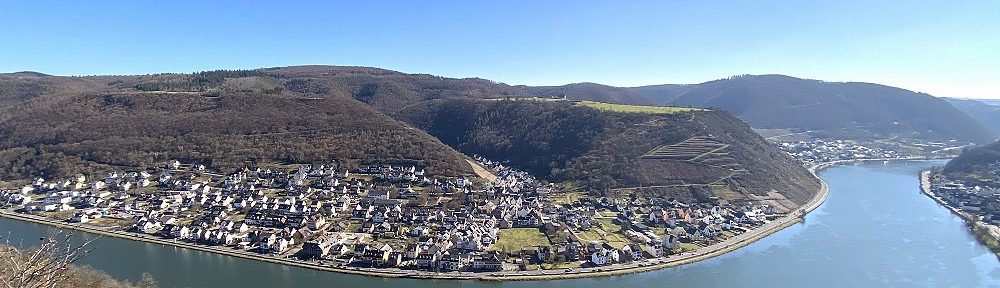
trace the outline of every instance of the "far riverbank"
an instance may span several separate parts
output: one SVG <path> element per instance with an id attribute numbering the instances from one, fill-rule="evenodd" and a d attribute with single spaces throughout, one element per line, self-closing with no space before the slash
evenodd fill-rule
<path id="1" fill-rule="evenodd" d="M 980 242 L 991 249 L 1000 258 L 1000 228 L 995 225 L 991 225 L 979 220 L 977 216 L 965 212 L 958 208 L 951 205 L 933 193 L 930 178 L 931 170 L 920 171 L 920 185 L 922 193 L 931 198 L 936 202 L 964 220 L 969 228 Z"/>

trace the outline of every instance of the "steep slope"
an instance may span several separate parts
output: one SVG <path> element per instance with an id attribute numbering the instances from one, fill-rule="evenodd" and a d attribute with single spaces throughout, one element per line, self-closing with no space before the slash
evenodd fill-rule
<path id="1" fill-rule="evenodd" d="M 981 181 L 996 185 L 1000 185 L 1000 140 L 989 145 L 974 148 L 964 151 L 957 157 L 950 160 L 942 171 L 952 177 L 960 178 L 972 181 Z"/>
<path id="2" fill-rule="evenodd" d="M 255 163 L 308 163 L 338 160 L 351 164 L 378 162 L 426 166 L 429 172 L 446 175 L 464 175 L 473 173 L 464 156 L 429 135 L 393 119 L 358 101 L 331 91 L 303 93 L 284 89 L 292 80 L 273 77 L 257 71 L 221 71 L 186 75 L 169 74 L 148 76 L 88 77 L 79 81 L 98 84 L 79 88 L 73 78 L 42 76 L 35 79 L 0 77 L 0 87 L 30 87 L 3 94 L 5 99 L 18 99 L 4 103 L 7 114 L 0 121 L 0 174 L 4 179 L 37 176 L 64 176 L 102 166 L 144 167 L 161 164 L 169 158 L 205 164 L 224 170 L 239 168 Z"/>
<path id="3" fill-rule="evenodd" d="M 764 201 L 786 209 L 804 202 L 818 187 L 817 181 L 785 153 L 778 151 L 739 120 L 721 111 L 695 111 L 653 114 L 609 112 L 567 102 L 483 100 L 479 98 L 514 98 L 538 94 L 555 97 L 567 88 L 575 93 L 592 93 L 594 99 L 616 96 L 619 102 L 664 102 L 663 93 L 679 94 L 698 87 L 664 85 L 634 91 L 594 84 L 576 84 L 557 88 L 513 86 L 477 78 L 457 79 L 363 67 L 299 66 L 250 70 L 132 76 L 59 77 L 30 73 L 0 75 L 0 108 L 7 112 L 0 120 L 0 172 L 4 178 L 59 176 L 110 166 L 145 167 L 173 159 L 206 164 L 225 171 L 260 162 L 303 163 L 340 160 L 350 165 L 369 162 L 386 162 L 426 166 L 430 172 L 447 175 L 467 175 L 473 172 L 460 151 L 506 160 L 545 179 L 582 185 L 602 193 L 635 193 L 705 200 L 714 196 L 733 201 Z M 423 132 L 391 117 L 409 122 Z"/>
<path id="4" fill-rule="evenodd" d="M 7 110 L 11 107 L 17 104 L 33 100 L 40 96 L 46 96 L 46 101 L 68 97 L 84 91 L 94 91 L 103 85 L 99 81 L 78 77 L 54 77 L 40 73 L 34 72 L 18 72 L 16 73 L 0 74 L 0 121 L 4 120 L 13 114 Z"/>
<path id="5" fill-rule="evenodd" d="M 976 120 L 985 127 L 991 130 L 993 137 L 1000 137 L 1000 105 L 989 104 L 979 100 L 951 98 L 943 98 L 955 107 Z"/>
<path id="6" fill-rule="evenodd" d="M 509 160 L 512 165 L 552 181 L 572 183 L 605 193 L 637 193 L 656 196 L 690 198 L 702 200 L 715 196 L 732 201 L 756 201 L 766 199 L 790 199 L 792 203 L 780 200 L 787 207 L 804 203 L 819 187 L 818 182 L 792 158 L 774 147 L 739 120 L 721 111 L 697 111 L 659 114 L 606 112 L 565 101 L 495 101 L 460 99 L 442 99 L 413 105 L 398 114 L 404 120 L 436 136 L 444 142 L 466 153 Z"/>
<path id="7" fill-rule="evenodd" d="M 947 140 L 952 139 L 982 143 L 992 139 L 988 130 L 971 118 L 941 99 L 925 94 L 887 86 L 867 83 L 838 83 L 801 79 L 779 75 L 748 76 L 734 77 L 692 85 L 663 85 L 629 88 L 603 87 L 596 92 L 577 89 L 563 89 L 555 93 L 573 99 L 590 100 L 629 104 L 668 105 L 714 108 L 724 110 L 745 121 L 754 127 L 770 129 L 776 128 L 809 131 L 816 136 L 842 138 L 885 138 L 898 137 L 934 140 Z M 537 90 L 526 90 L 543 97 Z"/>

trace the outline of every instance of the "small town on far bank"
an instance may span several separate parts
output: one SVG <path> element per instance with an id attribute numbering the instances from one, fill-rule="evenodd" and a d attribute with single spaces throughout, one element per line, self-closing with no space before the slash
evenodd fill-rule
<path id="1" fill-rule="evenodd" d="M 925 158 L 944 158 L 955 154 L 965 147 L 972 146 L 970 144 L 953 141 L 944 142 L 912 141 L 898 140 L 890 141 L 825 140 L 823 139 L 815 139 L 806 141 L 795 141 L 779 142 L 778 147 L 787 152 L 807 166 L 820 163 L 838 161 L 846 161 L 858 159 L 896 159 L 920 157 Z"/>
<path id="2" fill-rule="evenodd" d="M 929 180 L 931 185 L 930 190 L 934 196 L 942 200 L 949 207 L 966 215 L 976 221 L 982 221 L 995 226 L 1000 224 L 1000 187 L 990 183 L 972 182 L 959 179 L 952 179 L 941 173 L 935 171 L 930 173 Z M 1000 174 L 996 176 L 1000 179 Z"/>
<path id="3" fill-rule="evenodd" d="M 989 247 L 996 253 L 1000 253 L 1000 169 L 994 170 L 993 175 L 989 175 L 989 179 L 969 179 L 969 177 L 955 177 L 947 175 L 939 169 L 932 169 L 921 173 L 921 188 L 924 193 L 965 220 L 972 231 L 982 243 Z"/>

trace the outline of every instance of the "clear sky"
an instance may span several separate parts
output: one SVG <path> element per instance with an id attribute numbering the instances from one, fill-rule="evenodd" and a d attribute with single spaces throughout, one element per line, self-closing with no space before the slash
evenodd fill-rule
<path id="1" fill-rule="evenodd" d="M 586 82 L 625 86 L 671 83 L 697 83 L 738 74 L 779 74 L 832 81 L 863 81 L 891 85 L 941 96 L 1000 98 L 1000 2 L 994 0 L 872 1 L 524 1 L 325 1 L 305 2 L 283 1 L 20 1 L 0 0 L 0 73 L 29 70 L 58 75 L 137 74 L 317 64 L 374 66 L 406 72 L 458 77 L 482 77 L 511 84 L 546 85 Z"/>

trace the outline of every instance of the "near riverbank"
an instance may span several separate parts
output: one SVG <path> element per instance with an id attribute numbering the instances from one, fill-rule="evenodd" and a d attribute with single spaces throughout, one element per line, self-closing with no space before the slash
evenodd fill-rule
<path id="1" fill-rule="evenodd" d="M 678 266 L 712 258 L 740 248 L 802 221 L 805 214 L 817 208 L 827 199 L 829 191 L 827 183 L 817 176 L 818 172 L 837 163 L 823 163 L 810 167 L 809 171 L 821 181 L 821 189 L 806 203 L 782 217 L 747 232 L 706 247 L 693 251 L 666 257 L 600 267 L 575 269 L 567 271 L 559 270 L 510 271 L 494 272 L 462 272 L 440 273 L 410 270 L 344 267 L 325 266 L 317 263 L 253 253 L 226 247 L 208 246 L 161 238 L 145 234 L 110 230 L 106 228 L 84 224 L 72 224 L 32 215 L 0 210 L 0 216 L 13 219 L 106 236 L 184 248 L 259 261 L 325 271 L 378 277 L 432 279 L 477 280 L 494 281 L 566 279 L 611 276 L 644 272 Z"/>

